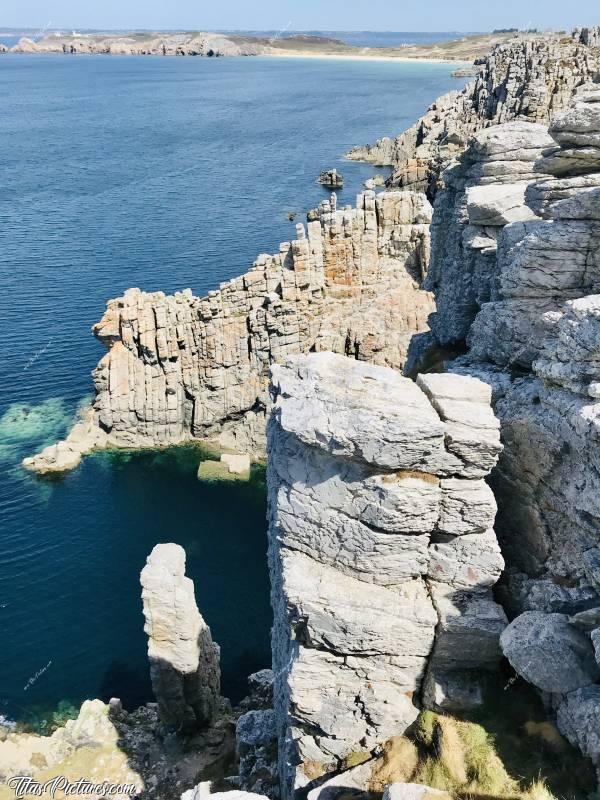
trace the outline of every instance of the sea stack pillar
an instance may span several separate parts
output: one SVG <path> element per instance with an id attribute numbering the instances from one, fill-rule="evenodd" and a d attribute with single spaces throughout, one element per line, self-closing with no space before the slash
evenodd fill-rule
<path id="1" fill-rule="evenodd" d="M 185 575 L 186 552 L 178 544 L 157 544 L 149 556 L 141 575 L 143 610 L 145 618 L 145 631 L 148 635 L 148 651 L 152 684 L 162 721 L 180 732 L 190 732 L 209 724 L 216 714 L 220 699 L 220 681 L 219 646 L 213 642 L 210 630 L 196 606 L 193 581 Z"/>

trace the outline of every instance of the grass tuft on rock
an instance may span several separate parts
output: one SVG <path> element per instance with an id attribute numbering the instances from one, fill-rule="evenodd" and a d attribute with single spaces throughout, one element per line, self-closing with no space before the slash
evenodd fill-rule
<path id="1" fill-rule="evenodd" d="M 592 764 L 573 748 L 546 717 L 538 697 L 525 685 L 511 688 L 509 696 L 502 687 L 490 687 L 484 707 L 465 718 L 458 718 L 429 711 L 422 712 L 407 734 L 417 752 L 417 761 L 408 759 L 404 777 L 393 779 L 422 784 L 447 792 L 459 800 L 592 800 L 596 782 Z M 397 763 L 396 771 L 399 775 L 403 772 Z M 376 792 L 379 788 L 373 780 L 372 787 Z M 379 770 L 374 762 L 373 775 Z"/>

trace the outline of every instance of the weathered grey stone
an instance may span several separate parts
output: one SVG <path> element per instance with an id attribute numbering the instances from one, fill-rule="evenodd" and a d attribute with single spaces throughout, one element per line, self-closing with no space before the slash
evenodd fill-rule
<path id="1" fill-rule="evenodd" d="M 426 394 L 440 417 L 445 423 L 445 443 L 447 450 L 461 462 L 461 467 L 455 469 L 456 473 L 471 478 L 479 478 L 487 474 L 495 464 L 502 449 L 499 433 L 499 423 L 489 406 L 491 394 L 489 388 L 476 379 L 457 375 L 445 374 L 418 375 L 417 384 Z"/>
<path id="2" fill-rule="evenodd" d="M 166 724 L 180 730 L 190 731 L 205 725 L 213 719 L 220 702 L 220 681 L 219 648 L 212 640 L 210 630 L 199 613 L 195 600 L 193 582 L 185 576 L 185 551 L 177 544 L 159 544 L 154 547 L 141 574 L 143 608 L 146 621 L 145 630 L 149 637 L 148 651 L 153 689 L 158 702 L 161 717 Z"/>
<path id="3" fill-rule="evenodd" d="M 583 608 L 582 610 L 576 610 L 569 618 L 569 622 L 577 628 L 585 632 L 590 633 L 595 629 L 600 627 L 600 602 L 598 605 L 586 604 L 587 608 Z"/>
<path id="4" fill-rule="evenodd" d="M 211 792 L 210 787 L 210 780 L 199 784 L 192 789 L 188 790 L 181 795 L 181 800 L 209 800 L 209 798 L 216 800 L 270 800 L 267 796 L 261 794 L 239 790 L 233 790 L 222 792 Z"/>
<path id="5" fill-rule="evenodd" d="M 384 791 L 383 800 L 426 800 L 431 797 L 449 798 L 448 792 L 441 791 L 425 785 L 409 783 L 410 784 L 394 783 L 387 786 Z"/>
<path id="6" fill-rule="evenodd" d="M 573 745 L 577 747 L 592 760 L 598 770 L 600 763 L 600 686 L 595 685 L 579 689 L 568 694 L 558 708 L 557 715 L 557 722 L 559 729 Z"/>
<path id="7" fill-rule="evenodd" d="M 456 536 L 475 533 L 481 533 L 492 528 L 496 513 L 497 507 L 493 493 L 489 486 L 482 480 L 444 479 L 440 483 L 442 492 L 440 511 L 440 515 L 436 526 L 439 533 Z"/>
<path id="8" fill-rule="evenodd" d="M 515 619 L 503 633 L 500 640 L 504 654 L 518 674 L 543 691 L 561 694 L 565 694 L 590 685 L 600 677 L 600 670 L 594 659 L 594 653 L 589 638 L 569 624 L 568 616 L 559 614 L 547 614 L 531 611 L 524 613 Z"/>
<path id="9" fill-rule="evenodd" d="M 252 710 L 242 715 L 238 720 L 236 724 L 236 739 L 238 747 L 253 747 L 266 744 L 274 740 L 277 736 L 274 711 L 271 708 L 266 710 Z"/>
<path id="10" fill-rule="evenodd" d="M 439 670 L 437 674 L 433 664 L 429 669 L 423 684 L 423 706 L 437 712 L 450 714 L 463 712 L 467 709 L 473 709 L 484 705 L 484 696 L 480 672 L 465 670 Z"/>
<path id="11" fill-rule="evenodd" d="M 429 548 L 430 556 L 428 575 L 431 580 L 444 583 L 456 588 L 479 588 L 493 586 L 497 581 L 505 564 L 494 531 L 491 529 L 483 533 L 467 534 L 456 536 L 448 536 L 436 535 Z"/>
<path id="12" fill-rule="evenodd" d="M 525 182 L 518 183 L 502 183 L 470 187 L 466 189 L 466 199 L 470 225 L 500 227 L 512 222 L 523 221 L 536 217 L 533 211 L 525 205 L 525 193 L 529 184 Z"/>
<path id="13" fill-rule="evenodd" d="M 236 726 L 236 751 L 238 759 L 238 770 L 239 786 L 246 790 L 261 793 L 271 797 L 278 797 L 277 752 L 277 740 L 278 734 L 275 714 L 272 709 L 262 709 L 260 710 L 251 710 L 239 717 Z"/>
<path id="14" fill-rule="evenodd" d="M 343 798 L 354 797 L 367 799 L 370 795 L 370 785 L 372 770 L 372 761 L 364 763 L 336 775 L 308 792 L 306 800 L 336 800 L 336 798 Z"/>
<path id="15" fill-rule="evenodd" d="M 600 667 L 600 627 L 599 627 L 592 631 L 591 636 L 592 643 L 594 647 L 596 661 Z"/>
<path id="16" fill-rule="evenodd" d="M 328 352 L 305 360 L 289 359 L 281 366 L 273 366 L 272 383 L 279 396 L 286 400 L 276 412 L 280 426 L 306 444 L 326 449 L 334 455 L 361 460 L 384 469 L 434 471 L 428 468 L 437 455 L 440 465 L 444 459 L 444 428 L 438 416 L 416 385 L 396 372 L 369 364 L 359 364 Z"/>
<path id="17" fill-rule="evenodd" d="M 465 667 L 494 669 L 501 655 L 497 640 L 507 618 L 485 589 L 496 581 L 503 561 L 492 530 L 495 503 L 482 478 L 491 468 L 499 453 L 498 427 L 490 411 L 490 388 L 475 379 L 452 375 L 419 377 L 425 391 L 393 371 L 330 354 L 320 353 L 288 359 L 272 368 L 273 409 L 268 431 L 269 553 L 274 614 L 273 645 L 276 714 L 279 726 L 279 767 L 284 798 L 310 782 L 316 768 L 322 774 L 336 773 L 349 753 L 366 752 L 405 730 L 416 719 L 426 671 L 439 686 L 457 686 L 456 671 Z M 473 696 L 462 675 L 463 692 L 453 691 L 454 709 L 472 704 Z M 425 584 L 427 574 L 445 583 Z"/>
<path id="18" fill-rule="evenodd" d="M 472 670 L 475 663 L 482 669 L 494 669 L 501 658 L 500 635 L 507 625 L 508 621 L 502 607 L 495 603 L 489 590 L 468 591 L 455 589 L 448 585 L 431 581 L 429 586 L 433 602 L 438 614 L 439 620 L 430 667 L 438 678 L 441 671 Z"/>
<path id="19" fill-rule="evenodd" d="M 553 327 L 552 335 L 547 338 L 540 357 L 534 361 L 533 367 L 537 373 L 549 383 L 562 386 L 573 391 L 596 399 L 600 397 L 600 295 L 589 295 L 565 303 L 564 310 L 552 318 Z"/>

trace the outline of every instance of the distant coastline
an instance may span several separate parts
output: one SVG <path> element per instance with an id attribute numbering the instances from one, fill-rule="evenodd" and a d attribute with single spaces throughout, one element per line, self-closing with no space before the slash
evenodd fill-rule
<path id="1" fill-rule="evenodd" d="M 370 47 L 353 44 L 323 35 L 302 34 L 268 37 L 243 34 L 225 34 L 209 32 L 183 32 L 79 33 L 63 34 L 52 32 L 39 37 L 22 36 L 17 43 L 9 47 L 0 43 L 0 52 L 35 54 L 67 54 L 148 55 L 209 57 L 264 56 L 327 58 L 388 61 L 422 61 L 426 62 L 468 64 L 481 58 L 495 45 L 528 35 L 511 32 L 466 35 L 415 44 L 404 43 L 397 46 Z"/>

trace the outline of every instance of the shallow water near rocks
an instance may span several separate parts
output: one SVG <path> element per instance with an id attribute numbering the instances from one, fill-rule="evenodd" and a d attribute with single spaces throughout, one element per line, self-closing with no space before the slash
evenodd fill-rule
<path id="1" fill-rule="evenodd" d="M 199 484 L 195 477 L 200 455 L 196 447 L 141 454 L 97 455 L 62 480 L 40 480 L 22 471 L 19 461 L 66 432 L 82 399 L 92 391 L 90 372 L 104 351 L 89 332 L 108 300 L 132 286 L 169 292 L 189 287 L 199 295 L 247 269 L 259 252 L 270 252 L 295 234 L 295 223 L 329 194 L 315 182 L 321 170 L 335 166 L 347 179 L 339 202 L 350 203 L 375 168 L 341 159 L 350 146 L 397 133 L 412 123 L 436 96 L 463 84 L 450 76 L 452 65 L 263 58 L 225 59 L 30 56 L 2 55 L 0 62 L 0 90 L 2 98 L 0 187 L 0 476 L 0 622 L 4 641 L 0 657 L 0 714 L 27 719 L 41 707 L 92 697 L 120 696 L 129 707 L 151 699 L 138 574 L 155 543 L 174 540 L 185 547 L 200 607 L 223 651 L 223 690 L 235 699 L 243 695 L 246 673 L 269 665 L 269 590 L 266 564 L 265 490 L 259 470 L 249 484 Z"/>

